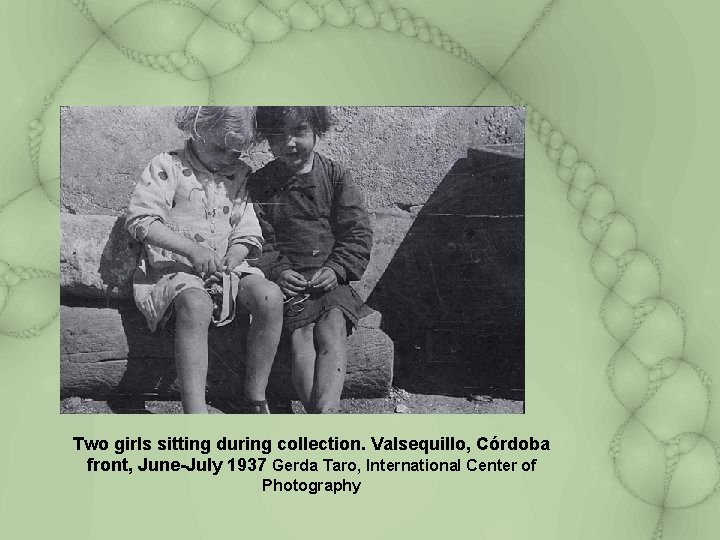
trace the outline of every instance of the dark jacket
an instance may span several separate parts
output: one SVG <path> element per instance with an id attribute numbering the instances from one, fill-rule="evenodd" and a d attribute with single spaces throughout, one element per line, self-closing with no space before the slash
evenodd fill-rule
<path id="1" fill-rule="evenodd" d="M 328 158 L 315 152 L 313 167 L 310 173 L 295 175 L 279 160 L 273 160 L 253 174 L 248 181 L 249 194 L 254 203 L 265 241 L 263 256 L 253 264 L 260 268 L 270 280 L 275 281 L 283 270 L 292 269 L 302 274 L 308 279 L 322 266 L 334 269 L 341 284 L 360 279 L 368 264 L 372 245 L 372 230 L 362 196 L 352 180 L 350 172 Z"/>

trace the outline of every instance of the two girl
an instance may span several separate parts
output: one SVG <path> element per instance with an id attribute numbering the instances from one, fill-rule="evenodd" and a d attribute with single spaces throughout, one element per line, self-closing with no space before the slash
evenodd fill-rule
<path id="1" fill-rule="evenodd" d="M 333 120 L 327 107 L 258 107 L 256 119 L 252 107 L 185 107 L 177 116 L 177 126 L 189 136 L 183 149 L 156 156 L 145 170 L 131 198 L 126 221 L 127 231 L 145 246 L 134 280 L 134 297 L 151 330 L 165 324 L 174 310 L 176 322 L 176 361 L 184 411 L 206 413 L 207 333 L 212 320 L 219 325 L 232 319 L 235 298 L 252 314 L 252 321 L 247 340 L 247 364 L 244 396 L 250 412 L 268 412 L 265 390 L 282 329 L 291 339 L 293 383 L 307 412 L 337 412 L 346 370 L 346 339 L 366 306 L 347 282 L 360 279 L 369 261 L 372 233 L 362 198 L 345 168 L 314 151 L 315 143 L 330 127 Z M 260 138 L 267 139 L 275 159 L 247 179 L 249 167 L 240 159 L 254 138 L 255 125 Z M 263 258 L 252 266 L 247 262 L 257 259 L 264 248 Z M 247 194 L 257 203 L 257 216 Z M 223 295 L 222 303 L 217 300 L 219 290 Z"/>

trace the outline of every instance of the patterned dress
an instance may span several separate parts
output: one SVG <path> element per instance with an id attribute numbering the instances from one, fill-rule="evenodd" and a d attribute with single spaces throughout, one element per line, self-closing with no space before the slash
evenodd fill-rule
<path id="1" fill-rule="evenodd" d="M 187 258 L 172 251 L 145 243 L 150 224 L 159 221 L 177 233 L 215 251 L 220 257 L 224 257 L 229 247 L 244 243 L 250 250 L 248 260 L 259 257 L 262 244 L 262 233 L 252 204 L 248 201 L 246 178 L 250 168 L 241 162 L 220 171 L 211 172 L 199 161 L 189 140 L 183 149 L 161 154 L 153 158 L 137 183 L 126 212 L 126 228 L 129 234 L 144 245 L 133 282 L 134 297 L 136 304 L 145 317 L 151 331 L 166 323 L 172 312 L 171 308 L 173 300 L 183 290 L 194 288 L 206 291 L 206 283 L 195 271 Z M 244 261 L 232 271 L 237 276 L 244 274 L 263 274 Z"/>

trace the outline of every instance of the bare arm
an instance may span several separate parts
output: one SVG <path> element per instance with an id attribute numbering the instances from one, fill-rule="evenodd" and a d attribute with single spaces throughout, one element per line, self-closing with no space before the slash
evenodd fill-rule
<path id="1" fill-rule="evenodd" d="M 200 244 L 173 231 L 164 224 L 168 211 L 172 204 L 177 182 L 172 159 L 168 154 L 161 154 L 153 159 L 143 172 L 140 179 L 136 185 L 126 212 L 126 229 L 130 235 L 138 241 L 171 251 L 188 259 L 198 273 L 210 273 L 218 271 L 222 268 L 221 261 L 215 252 Z"/>
<path id="2" fill-rule="evenodd" d="M 160 221 L 155 221 L 149 226 L 145 240 L 146 243 L 165 249 L 172 251 L 187 258 L 198 272 L 203 273 L 214 273 L 223 270 L 223 264 L 220 258 L 214 251 L 176 233 L 170 229 Z"/>
<path id="3" fill-rule="evenodd" d="M 238 243 L 229 247 L 225 256 L 221 261 L 221 265 L 223 269 L 229 272 L 231 271 L 245 260 L 250 251 L 250 246 L 246 244 Z"/>

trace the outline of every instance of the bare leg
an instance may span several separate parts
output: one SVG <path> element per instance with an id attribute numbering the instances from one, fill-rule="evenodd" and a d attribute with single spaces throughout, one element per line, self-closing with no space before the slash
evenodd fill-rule
<path id="1" fill-rule="evenodd" d="M 291 334 L 292 358 L 292 377 L 295 389 L 307 412 L 312 412 L 312 396 L 314 383 L 316 355 L 314 343 L 314 330 L 315 324 L 313 323 L 297 329 Z"/>
<path id="2" fill-rule="evenodd" d="M 318 346 L 313 403 L 313 412 L 320 413 L 334 413 L 338 410 L 346 372 L 347 359 L 346 346 L 346 322 L 344 314 L 338 309 L 331 309 L 318 320 L 315 330 L 315 335 Z"/>
<path id="3" fill-rule="evenodd" d="M 244 394 L 245 399 L 249 401 L 264 401 L 266 397 L 265 393 L 278 345 L 282 328 L 283 312 L 283 296 L 278 286 L 262 277 L 255 275 L 245 275 L 240 281 L 240 289 L 238 293 L 238 299 L 242 304 L 252 315 L 252 322 L 247 335 L 247 355 Z"/>
<path id="4" fill-rule="evenodd" d="M 208 364 L 208 329 L 212 314 L 212 303 L 207 294 L 198 289 L 188 289 L 179 293 L 174 300 L 174 307 L 176 314 L 175 348 L 176 368 L 179 381 L 183 409 L 185 413 L 207 414 L 207 408 L 205 400 L 205 393 Z"/>

